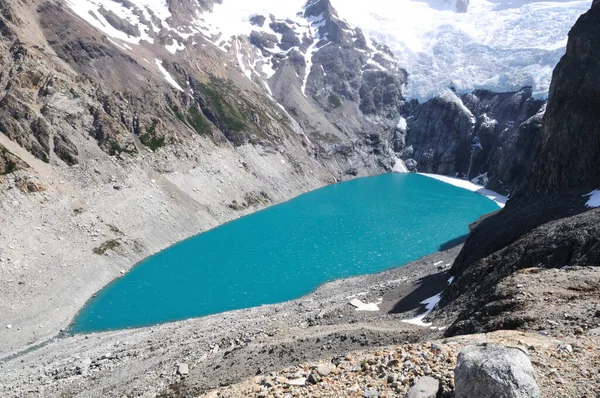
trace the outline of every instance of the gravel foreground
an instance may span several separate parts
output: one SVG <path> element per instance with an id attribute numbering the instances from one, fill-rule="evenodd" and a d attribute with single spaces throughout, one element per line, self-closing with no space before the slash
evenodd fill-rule
<path id="1" fill-rule="evenodd" d="M 218 389 L 201 396 L 207 398 L 282 397 L 403 397 L 421 376 L 430 376 L 440 381 L 443 397 L 454 397 L 454 369 L 458 354 L 465 345 L 493 342 L 520 348 L 530 355 L 535 370 L 538 384 L 544 397 L 597 397 L 600 392 L 600 350 L 598 337 L 581 338 L 569 337 L 564 339 L 546 338 L 538 334 L 513 331 L 499 331 L 494 333 L 470 335 L 413 344 L 407 344 L 349 353 L 341 356 L 329 357 L 319 361 L 308 362 L 252 378 L 235 385 Z"/>
<path id="2" fill-rule="evenodd" d="M 433 326 L 423 326 L 405 322 L 423 311 L 420 302 L 437 294 L 448 285 L 448 268 L 460 250 L 460 246 L 426 257 L 402 267 L 380 273 L 330 282 L 308 295 L 292 301 L 145 328 L 60 338 L 0 363 L 0 397 L 231 397 L 403 397 L 421 376 L 430 376 L 440 381 L 445 398 L 454 395 L 454 369 L 458 353 L 466 345 L 491 342 L 518 347 L 529 354 L 543 397 L 600 397 L 600 327 L 595 326 L 600 320 L 600 311 L 586 315 L 589 319 L 585 332 L 574 326 L 571 314 L 565 315 L 577 296 L 560 295 L 554 286 L 554 301 L 552 306 L 535 298 L 548 288 L 541 283 L 545 272 L 558 274 L 553 280 L 569 291 L 570 284 L 581 285 L 581 277 L 596 279 L 596 269 L 568 270 L 547 270 L 535 275 L 541 278 L 518 283 L 528 299 L 521 308 L 537 315 L 535 326 L 525 331 L 504 331 L 446 338 L 442 335 L 450 319 L 432 320 Z M 378 303 L 379 311 L 358 312 L 349 302 L 357 298 L 366 303 Z"/>
<path id="3" fill-rule="evenodd" d="M 416 342 L 442 333 L 436 328 L 418 326 L 403 322 L 422 309 L 421 301 L 438 293 L 447 285 L 447 270 L 461 248 L 456 247 L 447 251 L 436 253 L 404 266 L 377 274 L 334 281 L 323 285 L 314 292 L 296 300 L 145 328 L 57 338 L 32 349 L 0 360 L 0 397 L 116 397 L 195 396 L 261 374 L 283 368 L 291 364 L 312 361 L 362 348 Z M 379 303 L 379 311 L 358 312 L 349 302 L 357 298 L 366 303 Z"/>

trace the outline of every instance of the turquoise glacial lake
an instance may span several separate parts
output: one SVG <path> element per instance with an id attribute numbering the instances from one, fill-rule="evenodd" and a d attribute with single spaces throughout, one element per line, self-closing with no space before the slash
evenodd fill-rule
<path id="1" fill-rule="evenodd" d="M 71 329 L 72 333 L 82 333 L 140 327 L 295 299 L 312 291 L 327 281 L 377 272 L 402 265 L 439 250 L 441 246 L 468 234 L 468 225 L 482 215 L 499 209 L 495 203 L 483 196 L 424 176 L 413 174 L 387 174 L 379 176 L 358 179 L 325 187 L 218 227 L 179 243 L 141 262 L 129 272 L 100 291 L 77 315 Z"/>

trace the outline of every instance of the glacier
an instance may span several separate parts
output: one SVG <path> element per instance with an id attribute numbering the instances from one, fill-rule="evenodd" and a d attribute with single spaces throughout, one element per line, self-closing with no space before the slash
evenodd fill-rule
<path id="1" fill-rule="evenodd" d="M 339 15 L 351 25 L 361 28 L 366 37 L 387 45 L 392 51 L 399 65 L 409 73 L 409 80 L 404 94 L 408 98 L 425 100 L 453 86 L 460 93 L 482 88 L 503 92 L 517 90 L 525 86 L 532 86 L 536 97 L 547 97 L 553 69 L 565 51 L 568 32 L 578 17 L 589 9 L 592 0 L 567 1 L 563 0 L 538 1 L 534 0 L 470 0 L 467 12 L 455 12 L 455 1 L 443 0 L 371 0 L 367 2 L 355 0 L 330 0 Z M 312 27 L 299 17 L 306 0 L 290 0 L 283 2 L 276 0 L 222 0 L 222 4 L 215 4 L 212 11 L 194 15 L 187 28 L 204 36 L 225 52 L 234 49 L 236 37 L 249 34 L 258 28 L 249 21 L 253 15 L 272 15 L 279 20 L 289 19 L 308 31 Z M 143 41 L 153 42 L 150 33 L 159 31 L 154 24 L 142 25 L 139 17 L 121 3 L 110 0 L 66 0 L 66 4 L 81 17 L 110 37 L 130 44 L 139 44 Z M 169 26 L 169 6 L 166 0 L 129 0 L 142 10 L 147 20 L 152 20 L 150 12 L 166 27 L 182 37 L 187 36 L 182 28 Z M 139 28 L 140 37 L 132 37 L 113 28 L 97 11 L 102 6 Z M 268 59 L 264 59 L 263 76 L 268 79 L 271 74 Z M 167 50 L 173 52 L 183 49 L 183 44 L 171 44 Z"/>

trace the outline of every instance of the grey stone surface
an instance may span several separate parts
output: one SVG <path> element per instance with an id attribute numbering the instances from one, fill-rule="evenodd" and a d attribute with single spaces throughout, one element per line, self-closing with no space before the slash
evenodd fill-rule
<path id="1" fill-rule="evenodd" d="M 498 344 L 490 344 L 484 343 L 476 346 L 467 346 L 459 353 L 455 370 L 455 393 L 456 398 L 486 397 L 491 398 L 534 398 L 542 396 L 536 381 L 533 367 L 528 355 L 518 348 L 508 347 Z"/>
<path id="2" fill-rule="evenodd" d="M 410 389 L 407 395 L 407 398 L 433 398 L 437 397 L 440 390 L 440 384 L 438 380 L 429 376 L 425 376 L 418 379 L 414 386 Z"/>

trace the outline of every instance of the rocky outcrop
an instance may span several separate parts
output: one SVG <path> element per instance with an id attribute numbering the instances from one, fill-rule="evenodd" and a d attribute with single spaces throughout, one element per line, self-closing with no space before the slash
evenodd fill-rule
<path id="1" fill-rule="evenodd" d="M 600 34 L 600 5 L 596 2 L 589 12 L 583 15 L 570 33 L 567 54 L 556 68 L 551 92 L 534 157 L 533 166 L 527 177 L 527 185 L 522 185 L 502 211 L 481 221 L 473 230 L 452 267 L 451 272 L 455 277 L 453 284 L 442 297 L 441 305 L 446 312 L 458 312 L 458 319 L 447 331 L 448 335 L 524 327 L 528 319 L 511 317 L 510 313 L 522 305 L 519 299 L 503 291 L 499 286 L 506 278 L 518 271 L 531 268 L 559 268 L 567 266 L 598 266 L 600 262 L 600 230 L 596 227 L 600 221 L 600 211 L 587 208 L 585 195 L 599 184 L 600 125 L 597 116 L 600 112 L 600 102 L 596 101 L 600 92 L 600 71 L 597 54 L 592 51 Z"/>
<path id="2" fill-rule="evenodd" d="M 9 151 L 4 147 L 0 144 L 0 175 L 11 173 L 17 170 L 22 169 L 27 167 L 27 164 L 20 159 Z"/>
<path id="3" fill-rule="evenodd" d="M 457 360 L 457 365 L 454 371 L 455 375 L 455 398 L 487 397 L 492 398 L 536 398 L 541 396 L 535 377 L 534 370 L 528 355 L 519 348 L 508 347 L 498 344 L 484 344 L 476 346 L 467 346 L 460 351 Z"/>
<path id="4" fill-rule="evenodd" d="M 423 172 L 455 176 L 475 181 L 491 189 L 506 195 L 513 193 L 523 182 L 526 174 L 531 166 L 533 152 L 544 112 L 544 101 L 533 99 L 530 86 L 512 93 L 496 93 L 484 90 L 479 90 L 460 96 L 450 89 L 426 102 L 415 106 L 413 111 L 406 116 L 407 130 L 402 133 L 407 149 L 395 147 L 397 151 L 403 149 L 400 156 L 406 160 L 415 160 L 418 171 Z"/>
<path id="5" fill-rule="evenodd" d="M 511 289 L 500 287 L 509 276 L 517 272 L 539 268 L 587 267 L 600 265 L 600 210 L 593 210 L 582 214 L 545 223 L 502 249 L 463 268 L 458 267 L 458 261 L 466 257 L 459 257 L 454 266 L 456 277 L 444 296 L 445 305 L 443 311 L 447 317 L 451 312 L 456 316 L 456 320 L 448 329 L 447 334 L 452 335 L 488 332 L 500 329 L 511 329 L 524 328 L 533 321 L 527 318 L 536 315 L 531 311 L 527 311 L 521 317 L 511 314 L 524 306 L 517 289 Z M 506 227 L 518 225 L 518 219 L 526 219 L 536 209 L 526 208 L 523 213 L 510 222 Z"/>

